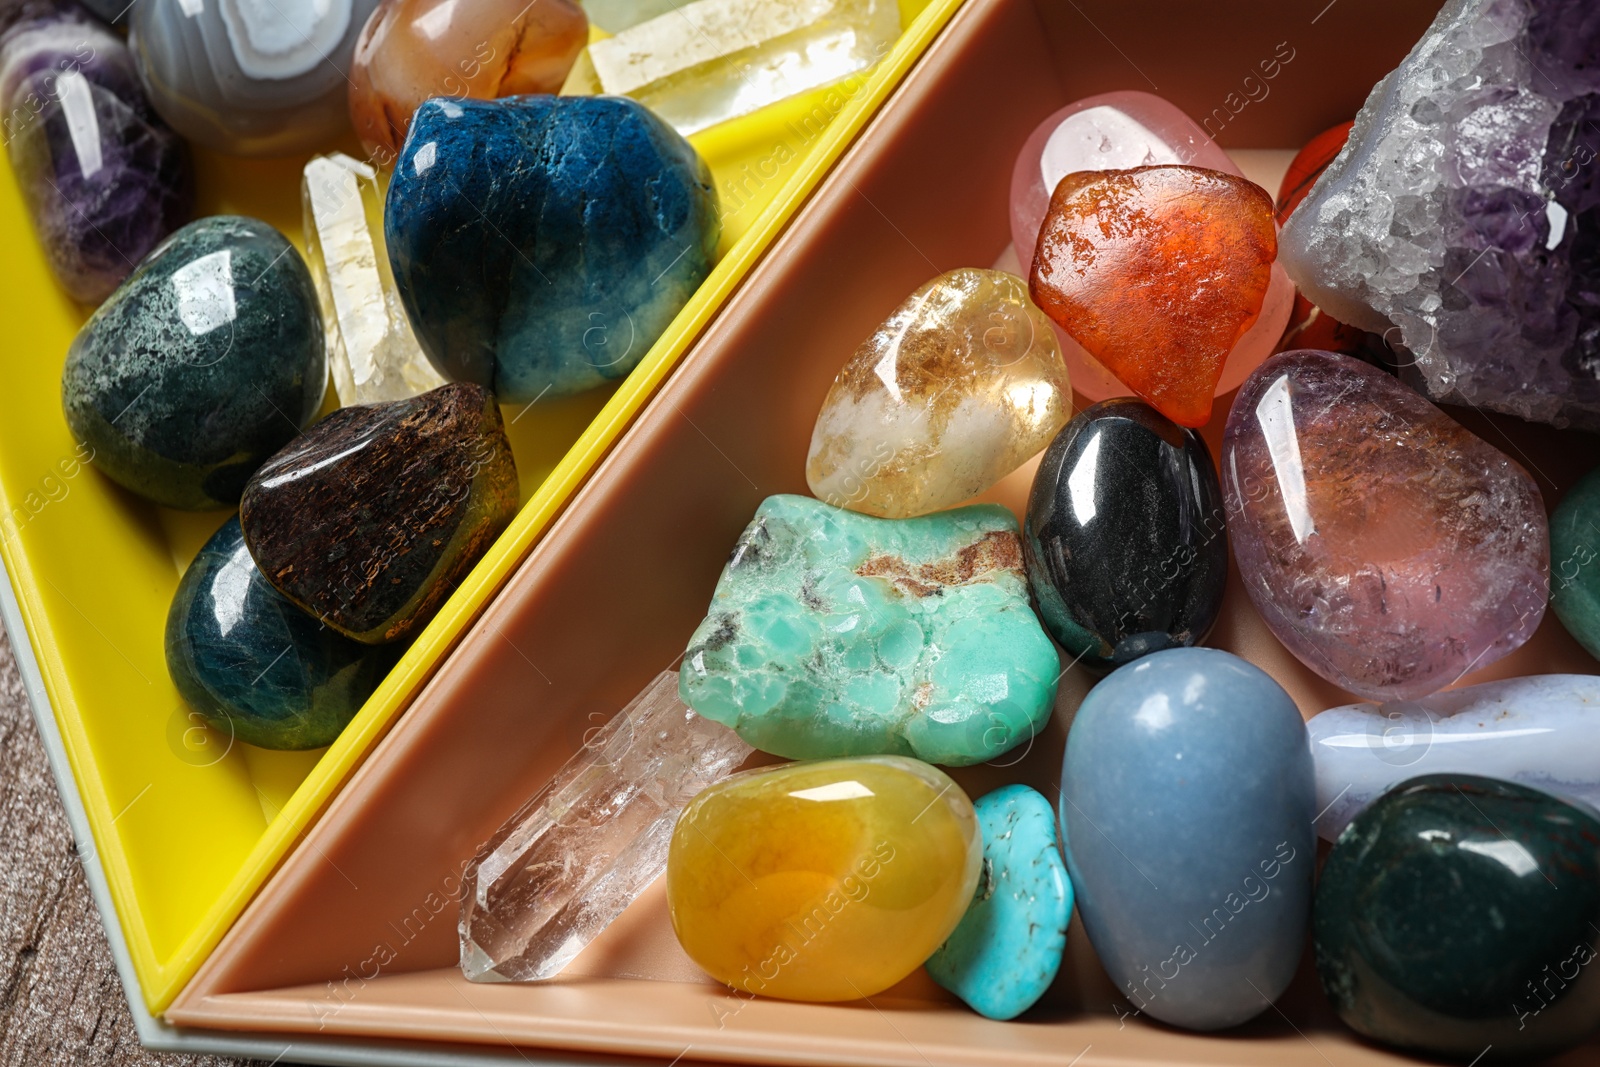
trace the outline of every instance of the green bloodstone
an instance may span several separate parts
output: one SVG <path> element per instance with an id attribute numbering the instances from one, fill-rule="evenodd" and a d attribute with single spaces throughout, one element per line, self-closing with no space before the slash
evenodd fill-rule
<path id="1" fill-rule="evenodd" d="M 1378 799 L 1347 827 L 1330 853 L 1317 888 L 1314 910 L 1315 958 L 1323 985 L 1345 1022 L 1364 1035 L 1395 1045 L 1448 1057 L 1521 1058 L 1549 1054 L 1579 1043 L 1600 1023 L 1600 922 L 1600 820 L 1593 812 L 1524 786 L 1468 775 L 1429 775 L 1406 781 Z"/>
<path id="2" fill-rule="evenodd" d="M 1016 521 L 1008 511 L 988 504 L 902 520 L 873 518 L 797 496 L 774 496 L 765 501 L 740 539 L 719 582 L 707 617 L 693 636 L 681 672 L 681 695 L 697 713 L 732 727 L 752 746 L 793 759 L 900 753 L 949 766 L 986 761 L 1031 738 L 1050 714 L 1060 667 L 1057 653 L 1030 609 Z"/>
<path id="3" fill-rule="evenodd" d="M 1600 469 L 1592 471 L 1570 490 L 1551 516 L 1550 525 L 1551 553 L 1551 606 L 1569 633 L 1593 655 L 1600 658 Z"/>

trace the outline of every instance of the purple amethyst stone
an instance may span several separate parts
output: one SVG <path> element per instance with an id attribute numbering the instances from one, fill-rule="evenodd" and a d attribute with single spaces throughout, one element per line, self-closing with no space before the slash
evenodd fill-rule
<path id="1" fill-rule="evenodd" d="M 193 177 L 187 146 L 153 111 L 140 85 L 130 53 L 123 41 L 73 3 L 29 2 L 8 4 L 0 16 L 0 105 L 6 150 L 54 273 L 74 299 L 90 304 L 101 302 L 154 246 L 187 220 L 193 205 Z"/>

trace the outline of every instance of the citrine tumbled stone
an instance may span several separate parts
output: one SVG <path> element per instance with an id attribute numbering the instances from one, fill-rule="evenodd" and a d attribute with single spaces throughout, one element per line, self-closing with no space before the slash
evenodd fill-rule
<path id="1" fill-rule="evenodd" d="M 1265 190 L 1241 177 L 1194 166 L 1153 166 L 1128 170 L 1079 172 L 1067 175 L 1055 188 L 1033 258 L 1030 286 L 1033 301 L 1122 381 L 1171 420 L 1196 428 L 1209 421 L 1214 393 L 1228 353 L 1260 315 L 1278 248 L 1272 202 Z"/>
<path id="2" fill-rule="evenodd" d="M 689 956 L 716 979 L 748 993 L 813 1002 L 854 1000 L 881 992 L 912 973 L 948 938 L 974 898 L 983 849 L 972 803 L 957 785 L 933 766 L 903 757 L 873 756 L 786 765 L 737 774 L 705 790 L 686 807 L 674 830 L 668 861 L 668 898 L 674 930 Z"/>

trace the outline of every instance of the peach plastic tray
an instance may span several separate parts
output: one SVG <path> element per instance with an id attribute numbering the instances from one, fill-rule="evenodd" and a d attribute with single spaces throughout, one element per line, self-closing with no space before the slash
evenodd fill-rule
<path id="1" fill-rule="evenodd" d="M 1213 127 L 1236 153 L 1247 173 L 1274 188 L 1294 147 L 1355 111 L 1376 79 L 1395 65 L 1432 17 L 1434 4 L 1409 0 L 1338 0 L 1327 7 L 1255 0 L 1223 7 L 1147 2 L 969 0 L 564 514 L 173 1005 L 166 1018 L 184 1027 L 412 1041 L 415 1047 L 514 1046 L 531 1060 L 562 1050 L 688 1062 L 935 1065 L 1392 1064 L 1413 1062 L 1358 1041 L 1336 1021 L 1308 964 L 1279 1004 L 1245 1027 L 1220 1035 L 1190 1035 L 1128 1016 L 1075 923 L 1063 972 L 1045 1001 L 1019 1022 L 993 1023 L 965 1009 L 919 973 L 874 1000 L 826 1007 L 741 997 L 707 980 L 674 943 L 659 884 L 556 981 L 534 985 L 470 985 L 456 972 L 456 887 L 472 851 L 582 743 L 583 735 L 680 656 L 738 533 L 767 494 L 806 491 L 802 468 L 812 422 L 836 369 L 879 320 L 919 283 L 948 268 L 994 263 L 1008 241 L 1006 201 L 1014 153 L 1042 117 L 1081 96 L 1127 87 L 1158 91 Z M 1235 578 L 1210 643 L 1239 653 L 1273 673 L 1309 715 L 1348 696 L 1302 669 L 1265 630 Z M 1018 779 L 1055 794 L 1066 726 L 1093 678 L 1076 667 L 1065 673 L 1054 721 L 1026 750 L 956 775 L 973 795 Z M 1553 430 L 1464 413 L 1470 426 L 1526 463 L 1552 505 L 1587 462 Z M 1544 671 L 1594 671 L 1595 665 L 1550 617 L 1530 645 L 1469 681 Z M 1020 509 L 1033 471 L 1030 463 L 983 498 Z M 1286 41 L 1294 55 L 1267 82 L 1257 67 Z M 1597 1044 L 1558 1061 L 1576 1067 L 1600 1057 Z M 1206 433 L 1215 451 L 1228 402 L 1225 397 Z"/>

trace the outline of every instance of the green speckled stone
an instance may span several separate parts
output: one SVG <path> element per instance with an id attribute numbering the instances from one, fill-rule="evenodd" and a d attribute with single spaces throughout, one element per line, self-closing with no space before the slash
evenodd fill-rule
<path id="1" fill-rule="evenodd" d="M 250 474 L 305 426 L 321 405 L 327 376 L 323 329 L 313 284 L 302 258 L 279 232 L 257 219 L 217 215 L 186 225 L 157 247 L 95 312 L 72 343 L 63 373 L 62 396 L 68 425 L 76 439 L 93 450 L 93 465 L 122 486 L 157 503 L 187 510 L 236 505 Z"/>
<path id="2" fill-rule="evenodd" d="M 1344 1021 L 1356 1031 L 1381 1042 L 1432 1055 L 1464 1059 L 1524 1059 L 1548 1055 L 1581 1043 L 1600 1021 L 1600 824 L 1594 811 L 1527 787 L 1477 776 L 1440 774 L 1414 778 L 1390 790 L 1357 816 L 1339 837 L 1323 869 L 1314 904 L 1314 948 L 1321 982 Z"/>
<path id="3" fill-rule="evenodd" d="M 1566 629 L 1592 655 L 1600 659 L 1600 468 L 1588 474 L 1569 491 L 1550 518 L 1551 560 L 1551 606 Z"/>
<path id="4" fill-rule="evenodd" d="M 1060 668 L 1058 655 L 1030 608 L 1016 520 L 1006 509 L 987 504 L 908 519 L 877 519 L 799 496 L 768 497 L 740 538 L 715 590 L 708 614 L 693 636 L 681 667 L 680 695 L 698 714 L 734 728 L 747 743 L 772 754 L 802 759 L 878 754 L 904 755 L 954 767 L 987 761 L 1030 739 L 1050 715 Z"/>

